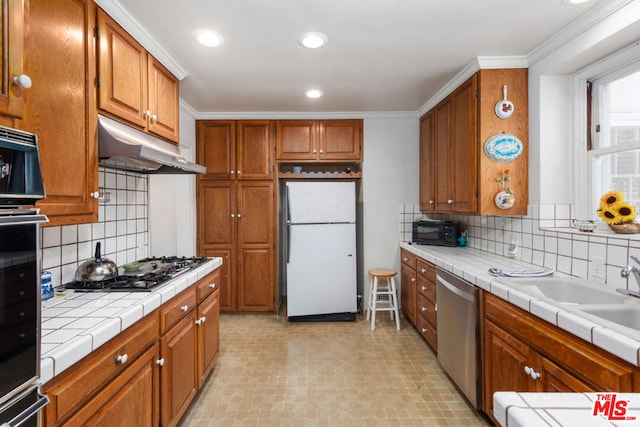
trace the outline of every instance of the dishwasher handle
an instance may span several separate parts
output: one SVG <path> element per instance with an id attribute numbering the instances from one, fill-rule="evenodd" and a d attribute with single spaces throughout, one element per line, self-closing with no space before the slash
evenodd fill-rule
<path id="1" fill-rule="evenodd" d="M 450 291 L 459 296 L 472 303 L 476 302 L 475 301 L 475 296 L 473 292 L 466 292 L 458 287 L 451 283 L 442 276 L 438 274 L 436 276 L 436 281 L 441 284 Z M 473 289 L 473 285 L 468 285 L 470 289 Z"/>

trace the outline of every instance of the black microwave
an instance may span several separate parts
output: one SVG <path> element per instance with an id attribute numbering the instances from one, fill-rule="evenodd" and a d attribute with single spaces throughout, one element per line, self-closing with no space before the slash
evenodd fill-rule
<path id="1" fill-rule="evenodd" d="M 427 245 L 456 246 L 458 242 L 459 232 L 459 224 L 453 221 L 435 220 L 422 219 L 414 222 L 412 232 L 412 241 L 416 244 Z"/>

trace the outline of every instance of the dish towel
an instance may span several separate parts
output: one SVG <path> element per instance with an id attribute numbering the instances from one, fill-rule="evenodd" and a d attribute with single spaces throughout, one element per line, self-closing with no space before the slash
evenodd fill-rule
<path id="1" fill-rule="evenodd" d="M 541 277 L 553 275 L 556 270 L 548 268 L 541 267 L 537 269 L 530 269 L 508 270 L 504 270 L 493 267 L 489 268 L 489 272 L 495 276 L 508 277 Z"/>

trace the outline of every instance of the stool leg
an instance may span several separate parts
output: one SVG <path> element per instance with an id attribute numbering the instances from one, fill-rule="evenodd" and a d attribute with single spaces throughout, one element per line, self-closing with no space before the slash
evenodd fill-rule
<path id="1" fill-rule="evenodd" d="M 392 313 L 395 313 L 395 317 L 397 329 L 399 332 L 400 328 L 400 322 L 398 310 L 397 292 L 395 282 L 395 277 L 391 277 L 390 279 L 392 291 L 393 305 L 394 309 Z"/>
<path id="2" fill-rule="evenodd" d="M 392 284 L 393 277 L 387 277 L 387 286 L 386 291 L 391 293 L 392 292 L 393 292 L 394 287 Z M 388 298 L 389 308 L 392 309 L 395 305 L 394 299 L 392 299 L 392 295 L 388 295 Z M 390 320 L 394 320 L 394 311 L 389 309 Z"/>
<path id="3" fill-rule="evenodd" d="M 368 300 L 366 310 L 366 320 L 370 320 L 371 308 L 372 301 L 373 283 L 373 277 L 369 275 L 369 285 Z"/>
<path id="4" fill-rule="evenodd" d="M 378 278 L 377 276 L 373 278 L 372 295 L 371 316 L 371 330 L 374 331 L 375 329 L 376 310 L 377 308 L 377 292 L 378 282 Z"/>

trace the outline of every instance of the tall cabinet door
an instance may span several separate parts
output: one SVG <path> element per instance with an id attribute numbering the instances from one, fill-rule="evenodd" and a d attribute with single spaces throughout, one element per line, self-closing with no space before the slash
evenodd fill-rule
<path id="1" fill-rule="evenodd" d="M 238 188 L 238 211 L 240 215 L 238 219 L 238 260 L 237 303 L 239 311 L 273 311 L 275 307 L 275 211 L 275 195 L 273 182 L 240 182 Z"/>
<path id="2" fill-rule="evenodd" d="M 27 131 L 35 132 L 38 136 L 46 198 L 37 205 L 49 217 L 51 225 L 72 224 L 98 221 L 98 200 L 90 195 L 98 190 L 98 174 L 96 92 L 94 85 L 95 71 L 94 42 L 93 29 L 95 25 L 95 6 L 91 0 L 50 0 L 28 2 L 26 25 L 29 36 L 25 41 L 25 70 L 35 82 L 31 89 L 25 91 L 26 107 L 22 128 Z M 55 66 L 51 65 L 55 58 Z"/>
<path id="3" fill-rule="evenodd" d="M 198 218 L 198 226 L 199 232 L 197 236 L 198 243 L 198 247 L 203 248 L 215 246 L 221 246 L 230 247 L 235 244 L 236 229 L 237 225 L 236 216 L 238 213 L 236 207 L 236 184 L 232 182 L 218 181 L 201 181 L 198 186 L 197 200 Z"/>
<path id="4" fill-rule="evenodd" d="M 154 58 L 148 55 L 148 103 L 150 114 L 148 128 L 150 132 L 175 142 L 179 142 L 179 83 L 176 77 Z"/>
<path id="5" fill-rule="evenodd" d="M 147 119 L 144 114 L 148 104 L 148 77 L 147 52 L 136 40 L 122 29 L 114 20 L 100 9 L 98 15 L 99 51 L 98 59 L 99 65 L 99 108 L 115 115 L 145 130 L 147 126 Z"/>
<path id="6" fill-rule="evenodd" d="M 23 0 L 0 0 L 0 36 L 0 114 L 18 117 L 23 116 L 24 96 L 26 91 L 14 84 L 12 80 L 14 76 L 18 76 L 24 73 L 23 64 L 24 20 Z M 5 37 L 10 37 L 6 41 Z"/>
<path id="7" fill-rule="evenodd" d="M 450 164 L 450 128 L 452 104 L 450 96 L 435 107 L 434 129 L 435 145 L 435 173 L 438 178 L 435 184 L 435 199 L 436 211 L 443 212 L 451 211 L 453 202 L 453 165 Z"/>
<path id="8" fill-rule="evenodd" d="M 273 121 L 255 121 L 237 121 L 237 164 L 236 177 L 239 179 L 271 179 L 275 176 L 274 167 Z"/>
<path id="9" fill-rule="evenodd" d="M 423 212 L 429 212 L 435 210 L 435 174 L 434 167 L 435 163 L 434 158 L 434 129 L 433 112 L 430 111 L 420 119 L 420 145 L 419 149 L 420 157 L 420 210 Z"/>

